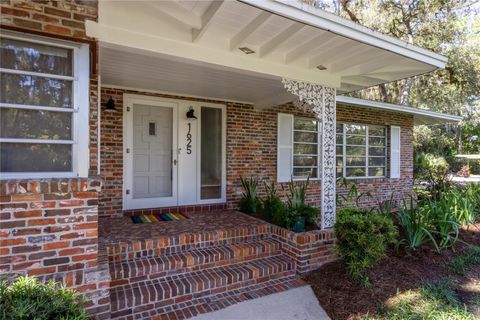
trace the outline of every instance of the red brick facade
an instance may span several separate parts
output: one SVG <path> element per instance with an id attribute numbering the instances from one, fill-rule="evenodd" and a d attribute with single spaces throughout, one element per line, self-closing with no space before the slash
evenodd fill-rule
<path id="1" fill-rule="evenodd" d="M 269 181 L 276 180 L 277 148 L 277 113 L 281 112 L 294 114 L 300 116 L 314 117 L 312 114 L 305 113 L 291 105 L 286 105 L 268 109 L 257 110 L 253 106 L 237 103 L 206 100 L 199 100 L 207 102 L 222 103 L 226 105 L 227 115 L 227 208 L 235 209 L 242 193 L 239 177 L 257 176 L 260 181 Z M 153 96 L 200 101 L 191 98 L 103 87 L 101 91 L 101 99 L 104 104 L 110 97 L 114 99 L 118 112 L 114 113 L 102 113 L 101 126 L 101 176 L 104 182 L 104 188 L 100 198 L 99 211 L 101 215 L 122 215 L 123 167 L 123 93 L 150 95 Z M 411 191 L 413 184 L 413 116 L 392 112 L 378 111 L 365 108 L 345 106 L 337 106 L 337 121 L 384 125 L 388 126 L 393 125 L 401 127 L 401 179 L 379 178 L 354 180 L 361 192 L 371 191 L 375 197 L 365 202 L 365 205 L 374 205 L 389 198 L 393 191 L 398 199 L 403 193 Z M 320 205 L 320 186 L 318 181 L 311 181 L 308 194 L 308 201 L 316 205 Z M 217 207 L 207 205 L 198 209 L 211 210 Z M 265 192 L 262 184 L 259 189 L 261 195 Z M 282 194 L 282 188 L 279 184 L 278 189 Z M 192 207 L 181 209 L 189 211 Z M 341 188 L 339 192 L 346 192 Z"/>
<path id="2" fill-rule="evenodd" d="M 90 312 L 98 314 L 109 314 L 108 287 L 108 275 L 98 263 L 98 194 L 101 189 L 101 182 L 97 179 L 51 179 L 45 180 L 11 181 L 3 179 L 0 183 L 1 202 L 0 207 L 0 274 L 20 274 L 36 276 L 43 280 L 52 279 L 85 294 L 89 299 L 87 306 Z"/>

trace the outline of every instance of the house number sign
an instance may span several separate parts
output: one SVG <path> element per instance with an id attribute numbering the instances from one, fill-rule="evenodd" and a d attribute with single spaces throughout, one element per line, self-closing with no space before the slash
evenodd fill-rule
<path id="1" fill-rule="evenodd" d="M 188 131 L 186 136 L 187 140 L 186 151 L 187 154 L 191 154 L 192 152 L 192 142 L 191 127 L 191 123 L 188 123 Z"/>

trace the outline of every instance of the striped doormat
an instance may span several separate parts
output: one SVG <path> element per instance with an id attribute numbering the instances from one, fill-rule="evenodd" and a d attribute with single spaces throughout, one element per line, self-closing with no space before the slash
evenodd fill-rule
<path id="1" fill-rule="evenodd" d="M 174 213 L 150 214 L 151 215 L 135 215 L 131 217 L 132 220 L 134 224 L 151 223 L 162 221 L 178 221 L 190 219 L 186 216 L 181 213 L 177 212 Z"/>

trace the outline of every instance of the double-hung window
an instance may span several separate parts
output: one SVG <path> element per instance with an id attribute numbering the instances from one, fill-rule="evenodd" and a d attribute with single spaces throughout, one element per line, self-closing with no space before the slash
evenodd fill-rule
<path id="1" fill-rule="evenodd" d="M 383 126 L 342 123 L 337 123 L 336 130 L 336 155 L 337 177 L 353 178 L 382 177 L 386 176 L 387 148 L 387 128 Z"/>
<path id="2" fill-rule="evenodd" d="M 41 38 L 12 34 L 3 34 L 0 40 L 0 178 L 70 177 L 88 175 L 88 149 L 89 131 L 88 118 L 89 98 L 89 52 L 88 45 L 48 40 Z"/>

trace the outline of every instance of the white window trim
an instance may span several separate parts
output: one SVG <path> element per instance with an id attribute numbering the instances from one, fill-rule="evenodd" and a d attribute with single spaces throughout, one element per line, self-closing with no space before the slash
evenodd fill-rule
<path id="1" fill-rule="evenodd" d="M 343 173 L 341 178 L 349 180 L 368 179 L 383 179 L 387 178 L 388 156 L 388 126 L 383 125 L 369 124 L 350 122 L 338 122 L 335 124 L 342 124 L 342 146 L 343 152 L 342 156 L 343 160 Z M 366 153 L 365 157 L 366 165 L 361 167 L 366 168 L 366 176 L 354 176 L 346 177 L 346 170 L 347 167 L 346 162 L 346 145 L 346 129 L 345 125 L 361 125 L 366 127 L 366 142 L 364 146 L 366 147 Z M 370 126 L 376 126 L 385 128 L 385 153 L 383 157 L 385 159 L 384 175 L 380 176 L 368 176 L 368 170 L 370 167 L 368 163 L 369 153 L 369 138 L 370 136 L 368 132 Z M 335 133 L 336 137 L 339 133 Z M 381 157 L 383 156 L 373 156 L 376 157 Z M 378 166 L 371 166 L 374 167 L 380 167 Z M 376 135 L 372 137 L 377 137 Z"/>
<path id="2" fill-rule="evenodd" d="M 32 142 L 64 144 L 72 144 L 72 171 L 44 172 L 4 172 L 0 173 L 0 179 L 52 178 L 88 177 L 89 161 L 89 87 L 90 83 L 89 74 L 90 70 L 89 55 L 89 45 L 77 43 L 13 32 L 4 31 L 0 37 L 17 40 L 69 49 L 73 49 L 73 76 L 61 76 L 27 71 L 23 71 L 1 68 L 0 72 L 14 74 L 24 74 L 73 81 L 73 86 L 72 90 L 73 98 L 73 104 L 72 109 L 43 106 L 20 105 L 16 104 L 1 103 L 0 108 L 10 108 L 34 110 L 40 110 L 60 112 L 68 112 L 72 113 L 72 140 L 51 140 L 37 141 L 40 139 L 28 139 L 0 138 L 0 142 L 14 142 L 25 143 Z"/>
<path id="3" fill-rule="evenodd" d="M 322 134 L 321 122 L 318 118 L 298 116 L 293 115 L 292 134 L 292 154 L 291 165 L 292 181 L 306 181 L 307 179 L 311 181 L 317 181 L 321 180 L 321 171 L 320 173 L 321 167 L 320 165 L 321 161 L 321 132 Z M 299 156 L 317 156 L 317 177 L 302 178 L 298 177 L 294 177 L 293 173 L 295 167 L 302 167 L 300 166 L 295 166 L 294 163 L 295 151 L 294 153 L 295 139 L 295 131 L 302 132 L 308 132 L 313 133 L 313 131 L 303 130 L 295 130 L 295 119 L 313 120 L 317 122 L 317 143 L 303 143 L 306 144 L 317 144 L 317 155 L 296 155 Z M 310 168 L 314 168 L 316 166 L 306 166 Z"/>

